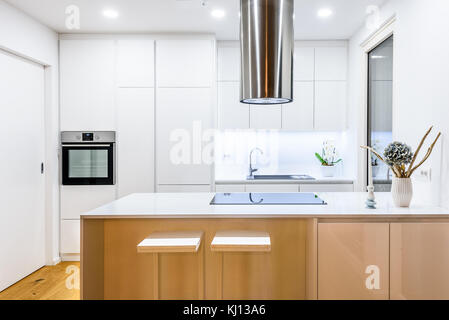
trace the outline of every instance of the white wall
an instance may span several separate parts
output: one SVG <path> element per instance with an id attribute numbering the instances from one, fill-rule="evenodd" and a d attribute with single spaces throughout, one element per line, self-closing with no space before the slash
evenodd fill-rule
<path id="1" fill-rule="evenodd" d="M 448 87 L 449 61 L 448 57 L 449 45 L 447 38 L 447 32 L 449 28 L 449 0 L 390 0 L 381 8 L 380 17 L 383 22 L 393 15 L 397 15 L 394 30 L 394 58 L 393 139 L 406 142 L 415 149 L 421 138 L 430 125 L 435 125 L 435 131 L 440 130 L 443 134 L 443 139 L 434 152 L 431 159 L 424 168 L 432 167 L 432 182 L 425 182 L 415 177 L 414 181 L 415 193 L 414 202 L 440 204 L 449 208 L 449 143 L 446 137 L 449 132 L 449 92 Z M 362 97 L 364 82 L 362 68 L 363 64 L 360 45 L 373 31 L 363 27 L 350 39 L 350 64 L 349 68 L 350 84 L 349 88 L 350 104 L 349 116 L 353 118 L 349 123 L 356 124 L 351 128 L 355 133 L 361 124 L 357 122 L 357 115 L 363 103 Z M 426 152 L 427 146 L 421 155 Z"/>
<path id="2" fill-rule="evenodd" d="M 45 76 L 46 80 L 46 113 L 45 117 L 46 125 L 46 225 L 47 244 L 46 251 L 46 264 L 53 264 L 59 260 L 59 200 L 58 159 L 59 137 L 58 64 L 58 35 L 53 31 L 5 2 L 0 0 L 0 48 L 31 60 L 46 66 Z"/>

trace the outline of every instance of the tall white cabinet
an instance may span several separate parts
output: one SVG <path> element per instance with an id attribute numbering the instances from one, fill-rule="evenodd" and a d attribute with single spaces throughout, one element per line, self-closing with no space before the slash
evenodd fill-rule
<path id="1" fill-rule="evenodd" d="M 117 132 L 116 186 L 61 186 L 61 255 L 64 260 L 79 260 L 80 226 L 80 214 L 132 193 L 145 192 L 199 192 L 211 190 L 213 169 L 211 161 L 213 153 L 213 137 L 211 129 L 215 128 L 216 90 L 216 56 L 215 39 L 210 36 L 177 37 L 173 36 L 88 36 L 66 35 L 60 39 L 61 83 L 61 131 L 97 131 L 108 130 Z"/>
<path id="2" fill-rule="evenodd" d="M 119 198 L 137 192 L 155 192 L 155 186 L 155 93 L 155 41 L 151 39 L 143 39 L 133 40 L 122 39 L 117 41 L 117 86 L 116 90 L 117 102 L 117 166 L 118 170 L 117 185 L 117 194 Z"/>
<path id="3" fill-rule="evenodd" d="M 294 66 L 294 81 L 293 85 L 294 99 L 293 103 L 275 106 L 249 106 L 238 102 L 240 82 L 239 71 L 236 67 L 240 65 L 240 52 L 239 43 L 234 41 L 223 41 L 218 43 L 218 119 L 220 129 L 280 129 L 288 131 L 343 131 L 346 127 L 347 81 L 347 43 L 343 41 L 297 41 L 295 45 Z"/>
<path id="4" fill-rule="evenodd" d="M 212 166 L 213 154 L 213 137 L 211 129 L 215 127 L 215 69 L 215 40 L 177 40 L 160 40 L 156 42 L 156 147 L 157 151 L 156 158 L 158 191 L 176 190 L 184 190 L 196 186 L 201 186 L 210 191 L 213 170 Z"/>

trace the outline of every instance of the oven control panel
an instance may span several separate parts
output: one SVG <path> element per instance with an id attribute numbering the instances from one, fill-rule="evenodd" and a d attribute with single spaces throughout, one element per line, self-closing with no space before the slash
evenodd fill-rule
<path id="1" fill-rule="evenodd" d="M 115 132 L 99 132 L 93 131 L 95 132 L 61 132 L 61 143 L 85 143 L 87 144 L 92 143 L 115 143 Z"/>

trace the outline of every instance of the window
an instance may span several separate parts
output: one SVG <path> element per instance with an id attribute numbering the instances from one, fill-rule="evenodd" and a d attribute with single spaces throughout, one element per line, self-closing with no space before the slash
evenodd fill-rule
<path id="1" fill-rule="evenodd" d="M 368 53 L 368 136 L 368 145 L 372 147 L 382 155 L 385 148 L 392 140 L 392 105 L 393 99 L 392 95 L 393 91 L 393 35 Z M 392 174 L 386 165 L 373 156 L 371 160 L 373 165 L 373 180 L 376 191 L 390 191 Z"/>

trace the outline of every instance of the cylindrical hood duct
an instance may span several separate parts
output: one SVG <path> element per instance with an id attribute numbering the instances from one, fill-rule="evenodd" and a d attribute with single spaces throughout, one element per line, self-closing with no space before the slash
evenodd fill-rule
<path id="1" fill-rule="evenodd" d="M 293 70 L 294 36 L 293 22 L 294 6 L 294 0 L 241 0 L 241 22 L 240 26 L 241 56 L 241 102 L 252 104 L 281 104 L 293 102 Z"/>

